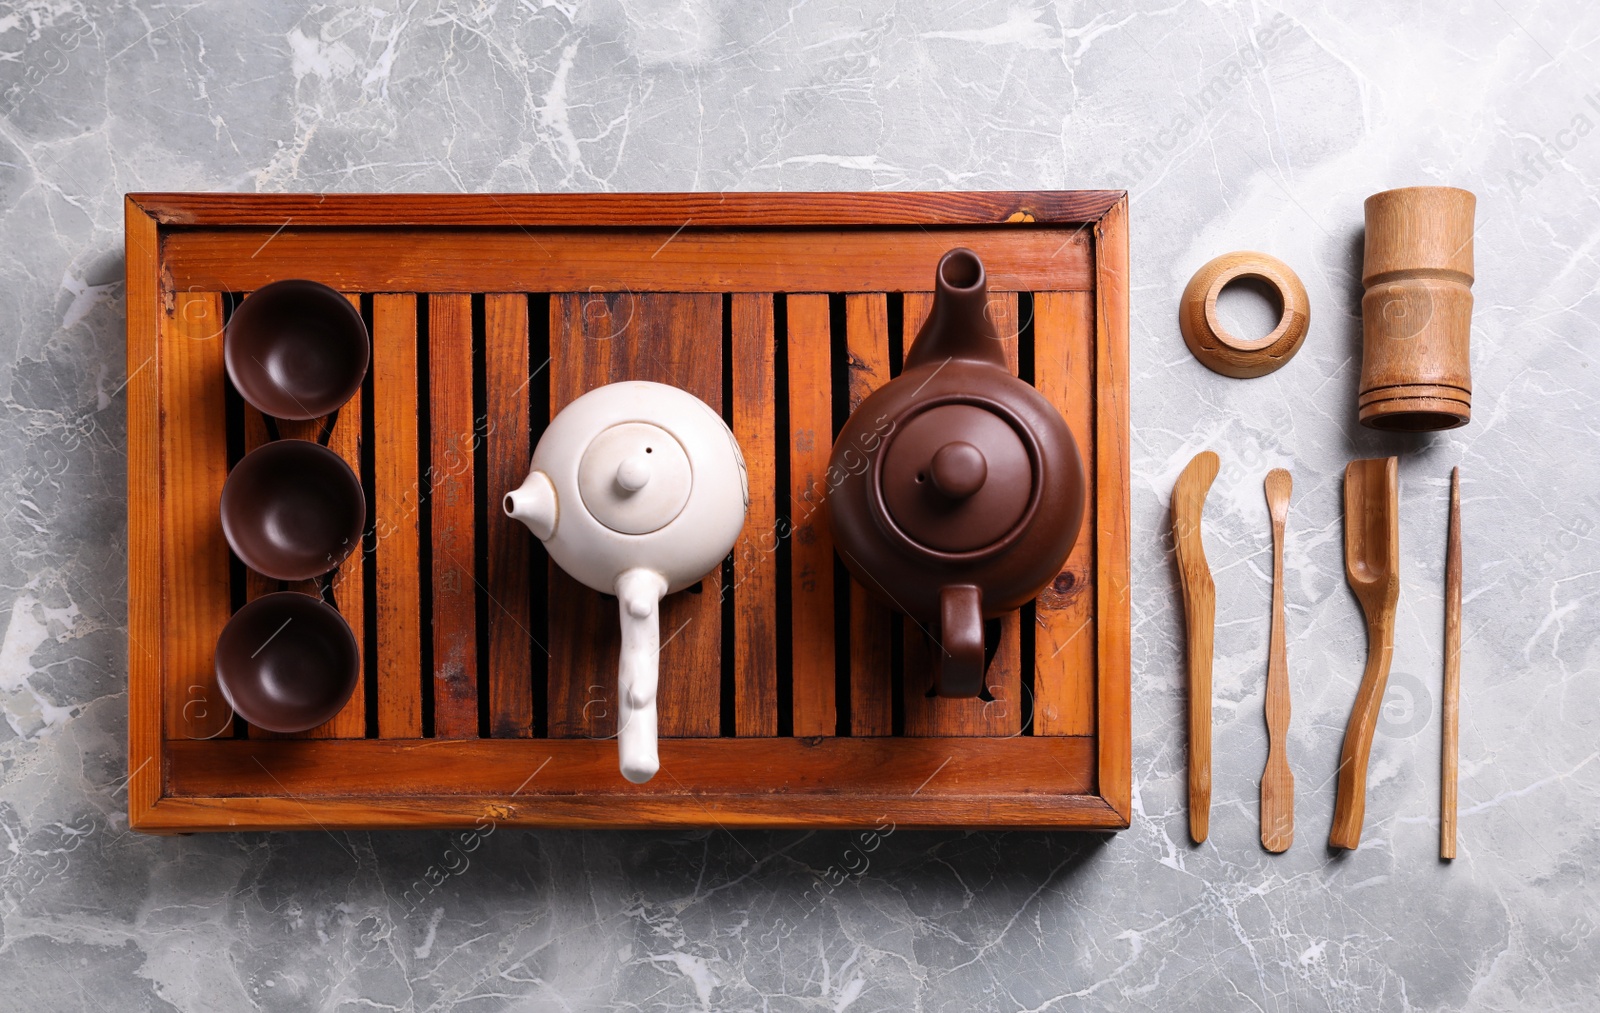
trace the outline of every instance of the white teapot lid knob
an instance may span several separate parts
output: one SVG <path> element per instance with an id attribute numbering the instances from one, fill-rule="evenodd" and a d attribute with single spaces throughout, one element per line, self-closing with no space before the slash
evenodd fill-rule
<path id="1" fill-rule="evenodd" d="M 651 468 L 648 458 L 643 455 L 633 455 L 624 459 L 618 467 L 616 475 L 617 484 L 628 492 L 635 492 L 643 488 L 650 480 Z"/>

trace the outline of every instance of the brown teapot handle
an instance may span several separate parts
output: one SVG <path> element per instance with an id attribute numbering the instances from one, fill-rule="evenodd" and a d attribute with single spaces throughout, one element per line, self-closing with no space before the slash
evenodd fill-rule
<path id="1" fill-rule="evenodd" d="M 939 635 L 942 649 L 936 674 L 935 687 L 937 695 L 947 697 L 977 697 L 983 688 L 984 664 L 984 642 L 979 589 L 974 585 L 950 585 L 941 589 Z"/>

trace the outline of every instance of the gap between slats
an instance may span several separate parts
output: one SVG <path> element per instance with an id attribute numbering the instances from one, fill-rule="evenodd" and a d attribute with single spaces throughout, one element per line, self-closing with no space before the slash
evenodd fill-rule
<path id="1" fill-rule="evenodd" d="M 532 587 L 545 579 L 542 564 L 535 575 L 528 543 L 531 536 L 524 526 L 505 515 L 499 504 L 506 492 L 522 483 L 531 454 L 532 403 L 530 393 L 535 367 L 543 374 L 544 361 L 533 362 L 528 296 L 521 294 L 491 294 L 484 297 L 481 381 L 486 407 L 477 463 L 484 480 L 476 503 L 485 542 L 479 568 L 486 582 L 480 597 L 480 648 L 487 656 L 483 734 L 493 737 L 531 737 L 534 733 L 534 661 L 545 657 L 544 640 L 533 632 Z"/>

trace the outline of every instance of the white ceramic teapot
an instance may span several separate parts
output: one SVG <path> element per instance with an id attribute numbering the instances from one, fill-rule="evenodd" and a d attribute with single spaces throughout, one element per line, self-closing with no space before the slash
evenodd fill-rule
<path id="1" fill-rule="evenodd" d="M 659 601 L 664 595 L 690 587 L 719 566 L 739 535 L 749 503 L 747 472 L 738 445 L 722 418 L 697 397 L 675 387 L 647 381 L 626 381 L 599 387 L 574 400 L 551 421 L 533 454 L 529 478 L 504 498 L 505 513 L 525 524 L 545 545 L 552 559 L 571 576 L 595 590 L 618 596 L 622 635 L 618 678 L 620 771 L 629 781 L 646 782 L 659 770 L 656 703 L 659 654 Z"/>

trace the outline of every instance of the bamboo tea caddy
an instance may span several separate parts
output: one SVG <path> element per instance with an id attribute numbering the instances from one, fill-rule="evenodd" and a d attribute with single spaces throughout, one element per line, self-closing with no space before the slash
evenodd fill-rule
<path id="1" fill-rule="evenodd" d="M 1362 277 L 1363 356 L 1358 401 L 1359 421 L 1370 428 L 1413 432 L 1451 429 L 1467 424 L 1471 414 L 1470 337 L 1474 272 L 1474 194 L 1450 187 L 1412 187 L 1381 192 L 1366 199 L 1366 230 Z"/>

